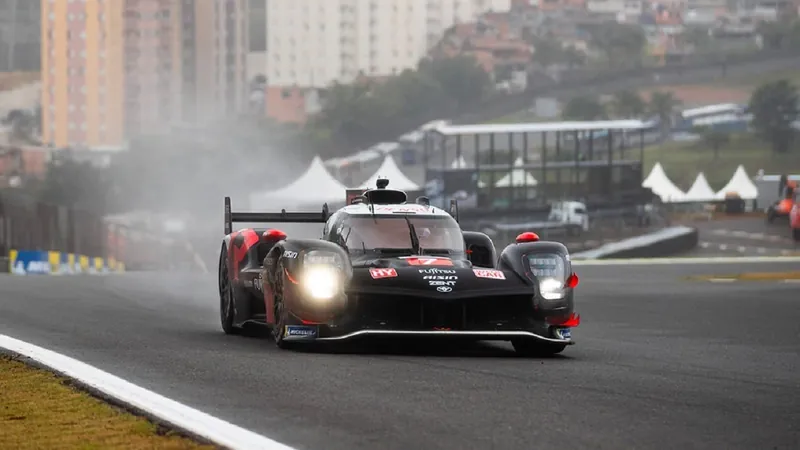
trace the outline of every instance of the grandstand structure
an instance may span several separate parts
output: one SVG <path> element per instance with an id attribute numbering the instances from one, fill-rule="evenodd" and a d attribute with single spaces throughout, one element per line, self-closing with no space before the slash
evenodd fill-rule
<path id="1" fill-rule="evenodd" d="M 656 123 L 637 120 L 615 120 L 609 121 L 463 125 L 442 124 L 428 131 L 424 141 L 422 163 L 425 169 L 427 190 L 444 190 L 444 197 L 462 192 L 462 197 L 469 197 L 475 191 L 477 200 L 473 206 L 482 209 L 500 209 L 533 208 L 561 200 L 583 200 L 587 206 L 636 202 L 645 193 L 642 187 L 644 146 L 659 133 Z"/>

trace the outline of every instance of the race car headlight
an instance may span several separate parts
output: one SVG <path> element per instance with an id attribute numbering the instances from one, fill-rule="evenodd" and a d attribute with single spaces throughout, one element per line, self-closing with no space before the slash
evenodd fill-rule
<path id="1" fill-rule="evenodd" d="M 341 287 L 341 275 L 339 270 L 332 266 L 327 266 L 321 265 L 317 266 L 307 267 L 304 272 L 303 282 L 303 286 L 309 296 L 315 299 L 326 300 L 333 298 L 337 295 Z"/>
<path id="2" fill-rule="evenodd" d="M 545 278 L 539 281 L 539 289 L 542 297 L 546 300 L 556 300 L 561 299 L 565 296 L 564 283 L 556 279 L 552 278 Z"/>

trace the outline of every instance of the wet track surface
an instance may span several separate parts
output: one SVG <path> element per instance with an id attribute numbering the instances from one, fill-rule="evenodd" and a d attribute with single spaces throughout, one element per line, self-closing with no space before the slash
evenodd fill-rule
<path id="1" fill-rule="evenodd" d="M 342 449 L 367 448 L 405 449 L 652 448 L 706 448 L 781 449 L 800 448 L 800 285 L 755 282 L 719 284 L 684 280 L 685 275 L 797 269 L 798 263 L 744 265 L 580 266 L 581 283 L 578 307 L 584 323 L 572 333 L 578 344 L 567 349 L 563 356 L 546 359 L 519 359 L 507 344 L 480 344 L 463 348 L 410 346 L 335 353 L 296 353 L 277 350 L 268 338 L 227 337 L 219 329 L 214 275 L 184 275 L 138 274 L 74 277 L 0 277 L 0 332 L 67 354 L 194 407 L 299 448 Z"/>

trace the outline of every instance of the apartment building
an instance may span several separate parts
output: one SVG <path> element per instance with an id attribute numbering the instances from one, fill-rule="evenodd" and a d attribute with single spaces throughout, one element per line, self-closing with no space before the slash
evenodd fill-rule
<path id="1" fill-rule="evenodd" d="M 449 27 L 457 23 L 474 21 L 481 13 L 492 11 L 507 12 L 510 8 L 512 0 L 268 0 L 267 5 L 267 114 L 280 121 L 304 121 L 309 105 L 304 93 L 310 90 L 326 88 L 334 82 L 348 83 L 360 76 L 381 77 L 395 74 L 416 66 Z"/>
<path id="2" fill-rule="evenodd" d="M 586 4 L 586 8 L 589 12 L 597 14 L 605 14 L 617 16 L 631 16 L 638 17 L 646 10 L 647 6 L 643 0 L 587 0 Z"/>
<path id="3" fill-rule="evenodd" d="M 38 72 L 40 68 L 41 29 L 40 24 L 41 13 L 39 0 L 0 0 L 0 72 Z"/>
<path id="4" fill-rule="evenodd" d="M 56 147 L 80 147 L 111 150 L 123 148 L 126 139 L 141 132 L 158 129 L 176 122 L 196 123 L 234 111 L 245 104 L 247 35 L 246 29 L 247 0 L 48 0 L 42 2 L 42 108 L 44 141 Z"/>

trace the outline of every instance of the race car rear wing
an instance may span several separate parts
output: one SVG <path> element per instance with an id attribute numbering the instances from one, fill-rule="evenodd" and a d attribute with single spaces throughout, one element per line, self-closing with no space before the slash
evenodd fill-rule
<path id="1" fill-rule="evenodd" d="M 325 223 L 330 215 L 328 204 L 323 204 L 322 212 L 286 212 L 286 210 L 276 213 L 246 212 L 233 212 L 231 208 L 231 201 L 230 197 L 225 197 L 224 202 L 224 214 L 225 228 L 224 232 L 226 235 L 232 233 L 233 222 L 266 223 Z"/>

